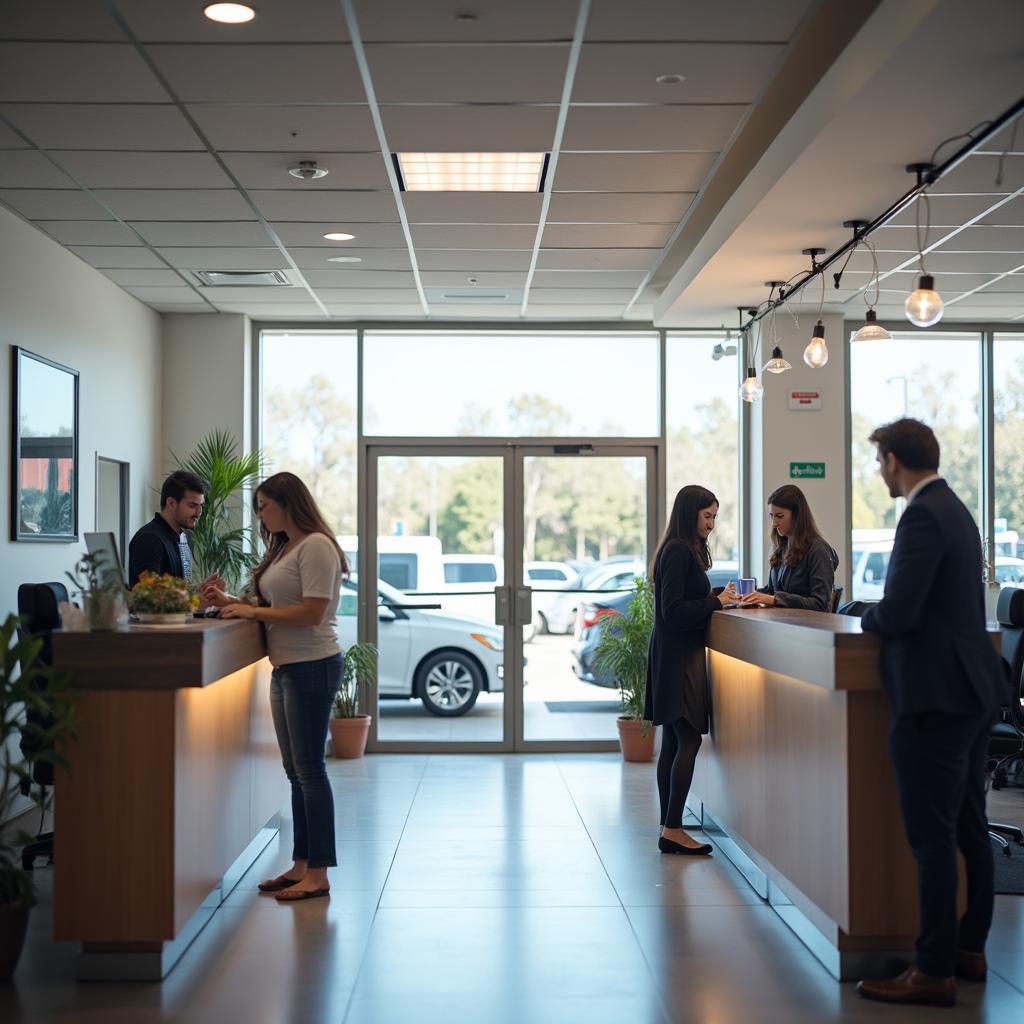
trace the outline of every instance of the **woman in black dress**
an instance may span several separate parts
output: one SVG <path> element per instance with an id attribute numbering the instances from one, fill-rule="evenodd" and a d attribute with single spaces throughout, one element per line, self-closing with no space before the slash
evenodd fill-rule
<path id="1" fill-rule="evenodd" d="M 654 625 L 650 641 L 644 717 L 662 727 L 662 743 L 657 772 L 662 827 L 658 845 L 662 853 L 698 855 L 711 853 L 712 846 L 699 843 L 682 829 L 682 817 L 702 736 L 709 731 L 709 703 L 705 656 L 705 631 L 712 613 L 738 597 L 731 584 L 719 597 L 712 595 L 707 570 L 712 564 L 708 543 L 720 507 L 714 494 L 703 486 L 689 485 L 678 491 L 667 528 L 648 570 L 654 593 Z"/>
<path id="2" fill-rule="evenodd" d="M 768 607 L 797 608 L 826 612 L 831 610 L 835 572 L 839 562 L 838 555 L 819 531 L 805 496 L 799 487 L 787 483 L 769 494 L 767 502 L 773 548 L 769 561 L 770 569 L 768 585 L 741 599 L 742 603 Z"/>

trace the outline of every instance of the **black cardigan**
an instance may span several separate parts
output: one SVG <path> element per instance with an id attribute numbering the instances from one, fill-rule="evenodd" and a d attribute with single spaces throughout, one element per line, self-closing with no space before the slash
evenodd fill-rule
<path id="1" fill-rule="evenodd" d="M 810 545 L 802 558 L 792 567 L 784 563 L 771 567 L 768 586 L 759 588 L 759 592 L 774 595 L 777 607 L 798 608 L 825 612 L 830 611 L 836 569 L 839 563 L 838 555 L 824 539 L 816 538 Z"/>
<path id="2" fill-rule="evenodd" d="M 707 624 L 713 612 L 721 608 L 720 600 L 712 595 L 708 576 L 686 544 L 671 540 L 661 551 L 655 569 L 654 594 L 654 624 L 650 640 L 644 716 L 655 724 L 670 723 L 682 718 L 704 735 L 709 731 L 709 700 L 706 667 L 705 636 Z"/>

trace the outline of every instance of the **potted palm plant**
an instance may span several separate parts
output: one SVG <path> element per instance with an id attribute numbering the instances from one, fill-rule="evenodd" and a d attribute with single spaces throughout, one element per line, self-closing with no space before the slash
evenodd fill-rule
<path id="1" fill-rule="evenodd" d="M 262 452 L 258 450 L 245 454 L 239 454 L 237 441 L 227 432 L 218 430 L 210 433 L 200 441 L 184 460 L 171 453 L 176 467 L 194 473 L 207 483 L 208 489 L 202 515 L 189 537 L 194 569 L 192 578 L 201 579 L 215 570 L 224 579 L 227 589 L 236 592 L 247 573 L 259 559 L 253 529 L 243 524 L 243 491 L 257 484 L 263 468 Z"/>
<path id="2" fill-rule="evenodd" d="M 15 798 L 23 781 L 31 784 L 32 765 L 38 760 L 67 767 L 59 752 L 59 745 L 75 736 L 68 677 L 36 664 L 43 640 L 38 637 L 17 635 L 18 618 L 10 614 L 0 627 L 0 751 L 0 825 L 12 818 Z M 33 840 L 23 832 L 14 837 L 6 836 L 0 830 L 0 983 L 10 979 L 19 959 L 27 927 L 29 911 L 35 901 L 29 874 L 20 867 L 17 848 Z M 49 792 L 37 787 L 30 789 L 38 809 L 45 811 Z M 22 738 L 32 741 L 24 744 L 31 753 L 25 753 L 18 741 Z"/>
<path id="3" fill-rule="evenodd" d="M 622 712 L 617 721 L 621 750 L 626 761 L 651 761 L 654 752 L 655 728 L 644 716 L 645 694 L 650 636 L 653 628 L 653 598 L 650 584 L 645 577 L 637 577 L 634 586 L 634 594 L 625 615 L 604 618 L 595 657 L 598 667 L 613 676 L 619 689 Z"/>
<path id="4" fill-rule="evenodd" d="M 370 687 L 375 683 L 378 652 L 374 645 L 366 643 L 355 643 L 344 652 L 342 681 L 333 703 L 329 726 L 334 756 L 340 758 L 355 758 L 364 755 L 371 720 L 371 715 L 358 713 L 359 685 Z"/>

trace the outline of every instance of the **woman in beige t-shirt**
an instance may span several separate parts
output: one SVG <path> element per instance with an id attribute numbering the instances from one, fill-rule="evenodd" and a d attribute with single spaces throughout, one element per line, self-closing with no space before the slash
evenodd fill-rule
<path id="1" fill-rule="evenodd" d="M 251 577 L 258 603 L 246 603 L 226 593 L 216 581 L 204 588 L 204 598 L 221 608 L 221 617 L 254 619 L 266 625 L 268 653 L 273 669 L 271 685 L 272 714 L 285 771 L 290 783 L 294 826 L 293 865 L 282 874 L 259 884 L 260 891 L 275 893 L 278 900 L 291 901 L 329 895 L 327 868 L 336 865 L 333 800 L 324 762 L 324 749 L 331 706 L 342 677 L 342 653 L 333 628 L 341 580 L 349 572 L 348 563 L 305 484 L 295 475 L 284 471 L 272 476 L 257 487 L 252 503 L 267 551 Z"/>

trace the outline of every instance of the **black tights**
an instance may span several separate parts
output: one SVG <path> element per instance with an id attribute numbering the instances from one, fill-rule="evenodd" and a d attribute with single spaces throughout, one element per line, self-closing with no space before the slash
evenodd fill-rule
<path id="1" fill-rule="evenodd" d="M 682 817 L 693 776 L 696 757 L 701 743 L 701 734 L 684 719 L 680 719 L 663 725 L 661 751 L 657 767 L 657 780 L 659 793 L 662 827 L 674 829 L 682 828 Z"/>

